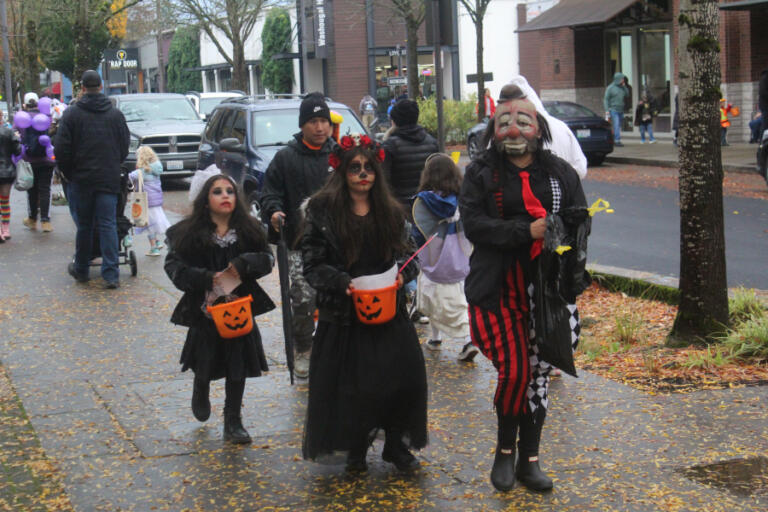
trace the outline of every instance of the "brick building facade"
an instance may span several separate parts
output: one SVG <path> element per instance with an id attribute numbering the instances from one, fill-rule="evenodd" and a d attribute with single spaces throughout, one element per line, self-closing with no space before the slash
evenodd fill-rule
<path id="1" fill-rule="evenodd" d="M 677 18 L 679 14 L 679 0 L 562 0 L 558 5 L 526 24 L 524 4 L 518 6 L 519 46 L 520 71 L 544 99 L 568 100 L 583 104 L 600 114 L 604 111 L 602 99 L 605 88 L 617 71 L 627 75 L 632 89 L 632 102 L 626 106 L 625 132 L 634 132 L 632 116 L 641 92 L 647 90 L 657 102 L 661 112 L 655 123 L 655 132 L 671 134 L 676 82 Z M 761 72 L 768 67 L 768 0 L 726 0 L 721 4 L 720 28 L 722 92 L 729 102 L 740 107 L 743 115 L 733 119 L 728 137 L 733 141 L 749 139 L 748 123 L 757 103 L 757 85 Z"/>

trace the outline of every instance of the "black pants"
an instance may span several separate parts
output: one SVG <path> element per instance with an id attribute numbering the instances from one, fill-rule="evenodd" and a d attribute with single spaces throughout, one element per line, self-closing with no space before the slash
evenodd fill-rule
<path id="1" fill-rule="evenodd" d="M 28 191 L 28 209 L 29 213 L 28 217 L 32 219 L 37 219 L 39 209 L 40 221 L 50 221 L 51 187 L 54 166 L 48 163 L 31 164 L 34 178 L 34 184 Z"/>

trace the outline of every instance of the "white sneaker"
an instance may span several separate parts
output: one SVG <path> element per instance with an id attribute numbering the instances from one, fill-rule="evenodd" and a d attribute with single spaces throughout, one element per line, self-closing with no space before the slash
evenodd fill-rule
<path id="1" fill-rule="evenodd" d="M 441 344 L 442 344 L 441 340 L 429 339 L 426 344 L 426 348 L 432 351 L 437 351 L 441 349 Z"/>
<path id="2" fill-rule="evenodd" d="M 458 356 L 458 360 L 465 362 L 471 362 L 479 352 L 479 349 L 470 342 L 467 342 L 462 349 L 462 350 Z"/>
<path id="3" fill-rule="evenodd" d="M 298 378 L 306 379 L 309 375 L 310 355 L 311 351 L 304 352 L 297 352 L 295 356 L 294 363 L 294 375 Z"/>

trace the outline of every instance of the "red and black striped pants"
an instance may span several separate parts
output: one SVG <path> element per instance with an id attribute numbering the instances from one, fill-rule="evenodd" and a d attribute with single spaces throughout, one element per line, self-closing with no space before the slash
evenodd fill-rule
<path id="1" fill-rule="evenodd" d="M 528 353 L 529 337 L 529 300 L 521 266 L 517 262 L 508 271 L 503 285 L 499 308 L 493 311 L 469 304 L 469 317 L 472 341 L 493 364 L 498 372 L 498 380 L 494 400 L 497 414 L 519 416 L 527 410 L 526 390 L 531 377 L 531 372 Z"/>

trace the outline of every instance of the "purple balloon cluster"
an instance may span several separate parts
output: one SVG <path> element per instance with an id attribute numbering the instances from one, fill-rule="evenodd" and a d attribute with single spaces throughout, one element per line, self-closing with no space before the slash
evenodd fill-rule
<path id="1" fill-rule="evenodd" d="M 31 127 L 37 131 L 43 132 L 47 131 L 51 124 L 51 110 L 52 100 L 47 97 L 39 98 L 38 104 L 37 104 L 39 112 L 33 116 L 29 113 L 25 111 L 16 112 L 13 119 L 13 123 L 16 128 L 22 129 L 26 129 Z M 41 145 L 46 148 L 46 156 L 52 159 L 54 156 L 54 148 L 51 140 L 48 135 L 44 134 L 39 136 L 38 140 Z M 27 148 L 22 144 L 22 153 L 17 160 L 23 157 Z"/>

